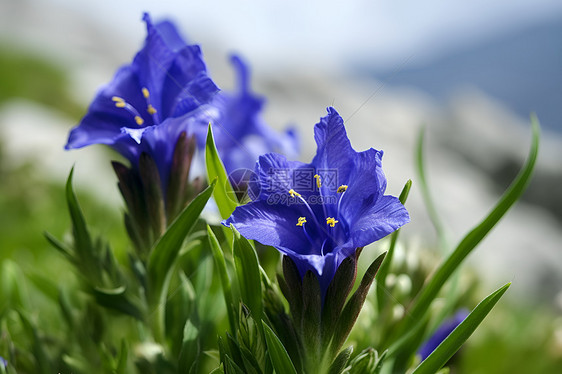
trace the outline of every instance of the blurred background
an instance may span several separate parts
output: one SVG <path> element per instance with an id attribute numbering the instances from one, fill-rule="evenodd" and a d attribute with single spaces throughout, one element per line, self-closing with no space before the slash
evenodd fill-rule
<path id="1" fill-rule="evenodd" d="M 110 80 L 117 67 L 130 61 L 145 39 L 145 26 L 141 21 L 142 11 L 149 11 L 154 20 L 169 18 L 176 22 L 189 42 L 200 43 L 214 81 L 226 90 L 234 87 L 234 76 L 228 63 L 228 55 L 236 51 L 251 65 L 253 91 L 268 97 L 264 117 L 276 130 L 292 124 L 298 128 L 302 142 L 301 162 L 310 160 L 314 153 L 313 127 L 328 106 L 334 106 L 342 115 L 355 150 L 372 147 L 385 150 L 384 168 L 389 181 L 388 192 L 397 195 L 410 177 L 415 185 L 408 204 L 413 220 L 402 232 L 406 248 L 436 247 L 437 239 L 420 196 L 414 164 L 414 150 L 419 131 L 424 125 L 428 180 L 452 248 L 491 208 L 523 164 L 530 142 L 530 113 L 536 113 L 542 125 L 542 143 L 535 177 L 524 197 L 471 256 L 469 263 L 483 281 L 478 286 L 482 297 L 509 280 L 514 283 L 509 293 L 470 341 L 460 357 L 459 367 L 466 373 L 496 373 L 557 372 L 562 362 L 562 65 L 562 2 L 554 0 L 445 2 L 434 0 L 413 3 L 401 1 L 249 1 L 233 2 L 217 0 L 198 3 L 183 1 L 141 1 L 1 0 L 0 9 L 0 261 L 17 263 L 26 272 L 44 265 L 47 273 L 65 280 L 65 263 L 50 250 L 42 234 L 46 230 L 59 237 L 68 232 L 69 220 L 65 209 L 62 185 L 72 165 L 76 166 L 75 178 L 82 204 L 93 228 L 109 238 L 116 250 L 125 253 L 126 244 L 121 225 L 122 206 L 109 161 L 117 156 L 100 146 L 69 152 L 63 151 L 69 129 L 79 121 L 98 88 Z"/>

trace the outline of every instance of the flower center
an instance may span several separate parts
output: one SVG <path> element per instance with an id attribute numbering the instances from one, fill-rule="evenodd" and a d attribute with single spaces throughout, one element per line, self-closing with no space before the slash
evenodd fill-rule
<path id="1" fill-rule="evenodd" d="M 139 112 L 129 103 L 121 97 L 117 96 L 113 96 L 111 99 L 114 103 L 117 108 L 121 108 L 127 111 L 132 115 L 135 122 L 138 126 L 142 126 L 145 122 L 145 121 Z M 150 98 L 150 94 L 149 90 L 145 87 L 143 87 L 142 90 L 143 97 L 145 98 L 147 105 L 147 113 L 152 116 L 154 123 L 157 123 L 155 113 L 156 115 L 157 111 L 151 104 L 149 98 Z"/>
<path id="2" fill-rule="evenodd" d="M 291 198 L 297 198 L 304 204 L 307 209 L 309 214 L 305 216 L 300 216 L 295 225 L 302 227 L 303 232 L 313 247 L 317 248 L 321 240 L 320 251 L 322 256 L 330 252 L 338 244 L 336 238 L 343 236 L 346 225 L 342 226 L 337 230 L 336 224 L 339 223 L 341 202 L 344 195 L 348 187 L 347 185 L 341 185 L 336 189 L 339 196 L 337 203 L 336 216 L 328 216 L 325 202 L 321 202 L 322 206 L 323 215 L 326 221 L 326 225 L 321 225 L 316 214 L 303 196 L 291 188 L 288 192 Z M 321 176 L 317 174 L 313 176 L 321 196 L 322 198 L 321 187 Z M 313 226 L 309 228 L 307 219 L 311 219 Z"/>

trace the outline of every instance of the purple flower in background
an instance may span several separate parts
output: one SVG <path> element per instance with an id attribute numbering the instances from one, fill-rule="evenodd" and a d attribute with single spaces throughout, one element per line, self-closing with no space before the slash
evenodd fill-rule
<path id="1" fill-rule="evenodd" d="M 4 367 L 5 368 L 7 368 L 7 362 L 4 358 L 0 356 L 0 365 Z"/>
<path id="2" fill-rule="evenodd" d="M 174 25 L 167 21 L 153 25 L 148 14 L 143 17 L 147 27 L 147 35 L 144 47 L 138 52 L 131 64 L 120 67 L 112 81 L 100 90 L 79 125 L 71 131 L 65 149 L 79 148 L 93 144 L 105 144 L 111 146 L 129 160 L 133 168 L 137 168 L 140 154 L 144 152 L 153 158 L 157 166 L 164 189 L 169 179 L 169 171 L 176 142 L 182 132 L 191 133 L 193 125 L 193 113 L 202 110 L 201 105 L 209 102 L 219 89 L 208 76 L 199 46 L 186 44 L 179 35 Z"/>
<path id="3" fill-rule="evenodd" d="M 417 353 L 421 356 L 422 361 L 426 359 L 457 326 L 468 316 L 469 312 L 465 309 L 460 309 L 454 316 L 450 318 L 445 320 L 427 341 L 425 341 Z"/>
<path id="4" fill-rule="evenodd" d="M 315 127 L 315 138 L 318 149 L 315 157 L 310 164 L 287 160 L 284 156 L 272 153 L 260 156 L 255 169 L 257 180 L 252 181 L 250 187 L 253 192 L 259 190 L 259 195 L 253 202 L 237 207 L 230 218 L 222 223 L 227 226 L 231 224 L 246 238 L 256 240 L 263 244 L 273 246 L 293 260 L 302 276 L 310 270 L 317 275 L 324 294 L 338 267 L 345 258 L 355 253 L 356 249 L 367 245 L 384 237 L 410 221 L 408 212 L 396 197 L 385 195 L 386 181 L 381 162 L 383 152 L 372 149 L 357 153 L 351 146 L 341 116 L 332 108 L 328 108 L 328 113 Z"/>
<path id="5" fill-rule="evenodd" d="M 237 91 L 233 92 L 221 91 L 213 98 L 212 102 L 205 106 L 205 110 L 200 112 L 201 117 L 196 131 L 200 149 L 204 147 L 209 121 L 213 127 L 215 142 L 228 175 L 237 169 L 252 169 L 260 155 L 271 152 L 278 152 L 289 157 L 296 157 L 298 152 L 298 142 L 294 130 L 288 130 L 283 135 L 275 131 L 266 124 L 261 115 L 265 99 L 252 93 L 249 86 L 249 68 L 239 56 L 233 55 L 230 60 L 237 74 L 238 84 Z"/>

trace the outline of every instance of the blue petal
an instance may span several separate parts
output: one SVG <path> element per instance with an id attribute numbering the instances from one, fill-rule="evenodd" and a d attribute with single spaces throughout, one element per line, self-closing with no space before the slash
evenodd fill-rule
<path id="1" fill-rule="evenodd" d="M 294 171 L 308 165 L 297 161 L 288 161 L 285 156 L 274 153 L 269 153 L 259 157 L 255 167 L 255 172 L 259 181 L 252 181 L 251 186 L 254 191 L 261 191 L 259 198 L 262 200 L 268 200 L 271 196 L 276 194 L 288 196 L 289 192 L 293 187 L 293 179 Z"/>
<path id="2" fill-rule="evenodd" d="M 123 126 L 138 127 L 134 119 L 134 115 L 122 108 L 117 108 L 111 98 L 115 96 L 122 98 L 134 107 L 142 107 L 146 106 L 142 96 L 141 86 L 138 82 L 138 78 L 131 67 L 125 66 L 118 70 L 111 82 L 100 90 L 89 108 L 86 116 L 81 120 L 80 124 L 71 131 L 66 147 L 66 149 L 80 148 L 92 144 L 104 144 L 111 145 L 123 138 L 121 130 Z"/>
<path id="3" fill-rule="evenodd" d="M 236 208 L 232 215 L 222 223 L 227 227 L 231 224 L 247 239 L 255 240 L 265 245 L 274 246 L 282 252 L 286 254 L 295 256 L 306 255 L 310 255 L 312 249 L 301 227 L 296 226 L 299 217 L 302 216 L 302 211 L 295 207 L 277 204 L 271 204 L 264 200 L 260 200 Z"/>
<path id="4" fill-rule="evenodd" d="M 380 239 L 393 232 L 410 221 L 409 215 L 406 209 L 395 196 L 383 196 L 375 202 L 371 206 L 364 209 L 350 222 L 350 236 L 352 247 L 362 247 Z"/>
<path id="5" fill-rule="evenodd" d="M 168 181 L 170 174 L 170 168 L 176 143 L 181 133 L 184 132 L 191 135 L 192 120 L 190 114 L 180 117 L 167 119 L 159 125 L 146 128 L 142 135 L 142 140 L 138 147 L 138 154 L 145 152 L 149 154 L 154 160 L 158 168 L 163 187 L 164 194 L 167 189 Z"/>
<path id="6" fill-rule="evenodd" d="M 349 173 L 352 169 L 353 165 L 353 157 L 356 153 L 351 146 L 344 127 L 343 120 L 333 107 L 329 107 L 327 116 L 321 118 L 320 122 L 315 125 L 315 139 L 318 147 L 316 155 L 312 161 L 311 164 L 320 169 L 332 169 L 337 171 L 337 176 L 339 181 L 347 181 L 349 178 Z"/>
<path id="7" fill-rule="evenodd" d="M 372 149 L 366 151 L 357 153 L 353 157 L 353 162 L 348 174 L 348 180 L 341 181 L 348 186 L 342 198 L 341 205 L 341 213 L 346 219 L 349 222 L 354 220 L 356 216 L 363 214 L 363 211 L 375 203 L 379 198 L 383 196 L 386 189 L 386 179 L 382 169 L 382 158 L 383 152 Z"/>
<path id="8" fill-rule="evenodd" d="M 175 25 L 171 21 L 165 20 L 160 22 L 154 26 L 165 42 L 168 47 L 174 51 L 178 51 L 187 45 L 179 33 Z M 146 12 L 142 18 L 149 17 Z"/>

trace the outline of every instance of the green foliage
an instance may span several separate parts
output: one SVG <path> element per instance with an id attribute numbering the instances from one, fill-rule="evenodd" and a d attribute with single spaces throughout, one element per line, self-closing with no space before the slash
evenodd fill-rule
<path id="1" fill-rule="evenodd" d="M 132 238 L 128 244 L 115 211 L 79 190 L 80 205 L 72 184 L 73 169 L 64 187 L 38 179 L 29 165 L 14 170 L 0 158 L 0 239 L 0 355 L 9 363 L 5 369 L 0 364 L 0 373 L 102 372 L 113 373 L 322 373 L 337 374 L 410 372 L 421 373 L 445 373 L 447 364 L 459 372 L 558 372 L 562 364 L 556 355 L 554 331 L 561 329 L 552 316 L 531 318 L 499 305 L 491 316 L 500 315 L 503 322 L 477 331 L 458 359 L 450 360 L 507 290 L 508 284 L 484 299 L 423 363 L 416 362 L 415 352 L 448 312 L 459 305 L 474 305 L 474 289 L 461 277 L 453 288 L 451 279 L 465 259 L 523 193 L 531 177 L 538 151 L 539 124 L 533 117 L 533 139 L 529 157 L 519 175 L 487 217 L 468 234 L 423 285 L 436 259 L 423 255 L 424 264 L 414 268 L 398 263 L 401 244 L 397 232 L 380 244 L 389 246 L 386 256 L 372 254 L 347 258 L 340 266 L 322 301 L 317 278 L 310 272 L 302 277 L 295 265 L 285 256 L 281 265 L 276 251 L 256 246 L 233 229 L 213 227 L 200 216 L 212 195 L 223 219 L 228 217 L 238 204 L 221 161 L 209 126 L 205 155 L 210 185 L 184 208 L 184 197 L 201 189 L 186 187 L 187 171 L 178 166 L 165 203 L 150 160 L 142 160 L 144 174 L 138 176 L 147 190 L 136 197 L 138 205 L 127 205 L 125 224 Z M 7 82 L 0 101 L 8 99 L 5 93 L 35 99 L 73 114 L 76 107 L 64 94 L 64 83 L 59 73 L 29 57 L 3 53 L 0 64 L 12 76 L 0 73 L 0 82 Z M 430 193 L 423 157 L 423 138 L 420 134 L 417 152 L 421 191 L 440 239 L 445 235 Z M 129 192 L 131 172 L 115 163 L 124 198 Z M 176 158 L 191 162 L 190 144 L 186 138 Z M 36 93 L 19 91 L 31 78 L 40 83 Z M 66 202 L 73 231 L 65 236 L 68 217 L 60 215 Z M 399 198 L 404 204 L 412 183 L 408 181 Z M 443 307 L 435 300 L 445 296 L 449 305 Z M 49 100 L 41 86 L 50 88 Z M 368 292 L 376 279 L 376 292 Z M 39 233 L 47 229 L 46 242 Z M 271 276 L 282 268 L 283 276 Z M 47 251 L 47 242 L 57 251 Z"/>
<path id="2" fill-rule="evenodd" d="M 507 290 L 511 284 L 508 283 L 484 299 L 455 329 L 414 371 L 413 374 L 429 374 L 434 373 L 441 369 L 453 355 L 462 345 L 475 330 Z"/>
<path id="3" fill-rule="evenodd" d="M 215 190 L 213 195 L 219 209 L 221 217 L 225 219 L 229 217 L 236 207 L 238 205 L 235 200 L 235 195 L 214 142 L 213 133 L 211 124 L 209 124 L 205 152 L 205 158 L 207 173 L 207 177 L 211 180 L 217 178 L 217 182 L 218 186 Z"/>

